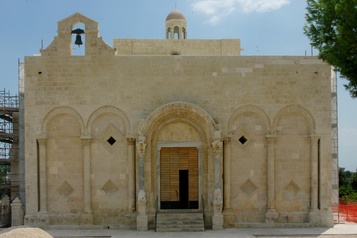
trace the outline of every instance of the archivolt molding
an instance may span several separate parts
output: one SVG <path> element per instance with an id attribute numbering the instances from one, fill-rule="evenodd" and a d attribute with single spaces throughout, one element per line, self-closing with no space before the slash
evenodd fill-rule
<path id="1" fill-rule="evenodd" d="M 270 131 L 271 126 L 271 122 L 269 117 L 267 113 L 262 109 L 257 106 L 253 105 L 244 105 L 236 110 L 231 116 L 229 119 L 228 124 L 228 131 L 230 131 L 230 133 L 234 133 L 231 131 L 235 121 L 241 115 L 248 112 L 255 113 L 261 116 L 263 119 L 267 129 L 267 131 Z"/>
<path id="2" fill-rule="evenodd" d="M 58 107 L 53 109 L 47 113 L 43 121 L 42 126 L 42 133 L 45 133 L 47 129 L 48 123 L 52 121 L 57 116 L 65 114 L 70 115 L 76 119 L 79 123 L 81 128 L 81 133 L 82 135 L 85 131 L 85 126 L 84 121 L 80 114 L 74 109 L 70 107 L 66 106 L 62 106 L 64 107 Z"/>
<path id="3" fill-rule="evenodd" d="M 313 132 L 314 134 L 316 127 L 315 120 L 309 111 L 303 107 L 297 104 L 292 104 L 294 105 L 289 105 L 281 109 L 277 114 L 274 119 L 273 126 L 274 129 L 276 130 L 279 122 L 285 114 L 286 115 L 293 114 L 297 115 L 301 115 L 305 118 L 309 125 L 312 134 Z"/>
<path id="4" fill-rule="evenodd" d="M 96 119 L 99 117 L 104 114 L 112 114 L 117 116 L 121 118 L 123 121 L 125 125 L 125 133 L 128 134 L 130 129 L 130 123 L 128 118 L 124 112 L 116 107 L 112 106 L 103 106 L 94 111 L 89 118 L 87 126 L 87 134 L 90 135 L 92 134 L 91 129 L 92 131 L 92 126 Z"/>
<path id="5" fill-rule="evenodd" d="M 184 102 L 174 102 L 172 103 L 166 104 L 158 108 L 151 113 L 146 120 L 142 120 L 139 126 L 138 131 L 138 135 L 146 135 L 151 134 L 153 130 L 168 121 L 179 119 L 183 120 L 184 119 L 194 122 L 196 129 L 198 124 L 203 128 L 207 128 L 210 132 L 212 134 L 218 126 L 210 115 L 204 110 L 198 106 L 190 103 Z"/>
<path id="6" fill-rule="evenodd" d="M 198 121 L 191 117 L 187 116 L 188 117 L 179 117 L 173 118 L 169 117 L 165 120 L 161 120 L 157 122 L 155 122 L 153 126 L 149 131 L 149 139 L 152 144 L 157 144 L 158 142 L 158 135 L 161 130 L 168 125 L 172 123 L 178 122 L 182 122 L 187 124 L 197 129 L 199 135 L 201 139 L 204 143 L 209 143 L 209 136 L 213 136 L 210 134 L 208 135 L 207 129 Z"/>

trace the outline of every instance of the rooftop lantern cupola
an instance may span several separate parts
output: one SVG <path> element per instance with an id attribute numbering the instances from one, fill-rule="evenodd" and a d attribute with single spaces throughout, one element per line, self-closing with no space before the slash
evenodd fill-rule
<path id="1" fill-rule="evenodd" d="M 185 17 L 179 10 L 175 10 L 169 14 L 166 19 L 166 39 L 186 39 L 187 37 L 187 33 L 186 28 L 187 22 Z"/>

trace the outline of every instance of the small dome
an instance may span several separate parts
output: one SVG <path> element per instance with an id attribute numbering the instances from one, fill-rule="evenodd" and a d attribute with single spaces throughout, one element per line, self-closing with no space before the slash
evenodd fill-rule
<path id="1" fill-rule="evenodd" d="M 180 20 L 185 20 L 186 22 L 186 19 L 184 15 L 184 14 L 177 10 L 175 10 L 169 14 L 166 19 L 166 21 L 173 20 L 171 19 Z"/>

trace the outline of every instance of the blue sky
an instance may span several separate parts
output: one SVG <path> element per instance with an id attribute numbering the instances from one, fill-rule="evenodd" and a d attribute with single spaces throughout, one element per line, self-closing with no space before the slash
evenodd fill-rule
<path id="1" fill-rule="evenodd" d="M 13 94 L 17 93 L 17 63 L 19 58 L 22 62 L 24 57 L 39 53 L 42 40 L 44 47 L 48 46 L 57 34 L 57 22 L 77 12 L 81 13 L 98 22 L 100 27 L 100 34 L 110 46 L 114 38 L 120 38 L 163 39 L 165 32 L 165 18 L 175 7 L 186 15 L 188 23 L 187 30 L 189 39 L 240 39 L 243 50 L 242 55 L 311 55 L 311 49 L 308 39 L 304 36 L 303 31 L 306 2 L 302 0 L 129 0 L 9 0 L 0 0 L 0 89 L 5 88 Z M 357 154 L 357 99 L 351 99 L 348 92 L 343 89 L 344 79 L 339 79 L 338 87 L 339 117 L 339 150 L 340 166 L 355 172 L 357 168 L 356 158 Z"/>

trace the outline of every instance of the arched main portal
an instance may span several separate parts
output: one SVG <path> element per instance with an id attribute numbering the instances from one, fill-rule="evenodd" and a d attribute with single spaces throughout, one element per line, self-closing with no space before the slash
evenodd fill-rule
<path id="1" fill-rule="evenodd" d="M 202 166 L 202 140 L 196 128 L 183 120 L 179 121 L 172 121 L 160 129 L 156 146 L 156 157 L 157 171 L 156 169 L 158 189 L 157 193 L 158 199 L 158 204 L 160 209 L 200 209 L 199 202 L 201 196 L 202 180 Z"/>
<path id="2" fill-rule="evenodd" d="M 158 205 L 158 209 L 200 209 L 202 205 L 201 202 L 201 196 L 209 200 L 207 197 L 213 193 L 214 176 L 209 176 L 213 171 L 213 160 L 208 158 L 211 157 L 210 148 L 214 132 L 217 126 L 209 114 L 199 107 L 190 103 L 180 102 L 176 102 L 161 106 L 152 113 L 146 120 L 142 122 L 139 129 L 139 133 L 146 136 L 147 149 L 145 157 L 145 189 L 154 196 L 149 203 L 152 208 Z M 158 201 L 157 205 L 154 201 Z"/>

